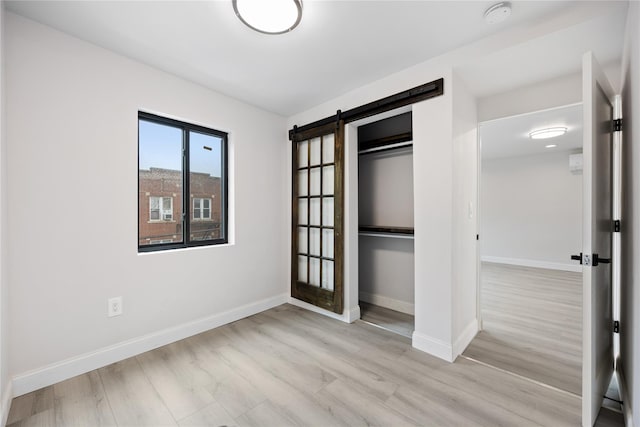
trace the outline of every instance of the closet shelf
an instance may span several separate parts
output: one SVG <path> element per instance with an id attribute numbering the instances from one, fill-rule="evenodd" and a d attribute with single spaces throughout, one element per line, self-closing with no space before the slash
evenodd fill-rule
<path id="1" fill-rule="evenodd" d="M 390 237 L 410 239 L 414 239 L 414 228 L 410 227 L 382 226 L 359 226 L 359 235 L 369 236 L 376 237 Z"/>

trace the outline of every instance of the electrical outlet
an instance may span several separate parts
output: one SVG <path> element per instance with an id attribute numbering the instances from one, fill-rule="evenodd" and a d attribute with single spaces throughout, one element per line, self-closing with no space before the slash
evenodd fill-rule
<path id="1" fill-rule="evenodd" d="M 114 297 L 108 299 L 108 317 L 112 317 L 121 315 L 123 312 L 122 301 L 122 297 Z"/>

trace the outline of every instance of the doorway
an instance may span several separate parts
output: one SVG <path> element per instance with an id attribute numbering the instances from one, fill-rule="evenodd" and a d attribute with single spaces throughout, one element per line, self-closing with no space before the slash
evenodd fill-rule
<path id="1" fill-rule="evenodd" d="M 582 246 L 582 142 L 582 104 L 566 106 L 483 122 L 479 125 L 480 155 L 480 255 L 479 310 L 483 329 L 464 352 L 465 356 L 576 395 L 581 395 L 582 369 L 582 267 L 571 262 L 569 255 Z M 559 128 L 560 136 L 536 140 L 529 135 L 536 130 Z"/>
<path id="2" fill-rule="evenodd" d="M 359 287 L 358 292 L 361 320 L 392 332 L 411 338 L 414 328 L 414 251 L 413 228 L 414 220 L 413 197 L 413 167 L 412 112 L 409 111 L 357 126 L 358 144 L 358 265 Z"/>

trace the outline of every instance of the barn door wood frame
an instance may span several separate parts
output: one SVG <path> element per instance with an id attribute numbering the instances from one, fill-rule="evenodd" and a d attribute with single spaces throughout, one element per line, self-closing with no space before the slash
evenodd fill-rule
<path id="1" fill-rule="evenodd" d="M 344 121 L 338 119 L 336 122 L 295 133 L 293 140 L 292 165 L 293 175 L 292 184 L 292 262 L 291 266 L 292 292 L 293 297 L 339 314 L 343 311 L 343 249 L 344 157 Z"/>
<path id="2" fill-rule="evenodd" d="M 339 111 L 334 115 L 300 127 L 296 126 L 289 131 L 289 138 L 292 142 L 292 208 L 291 241 L 291 296 L 314 305 L 339 314 L 343 314 L 344 302 L 343 275 L 344 267 L 344 132 L 345 124 L 444 94 L 444 78 L 433 81 L 343 112 Z"/>

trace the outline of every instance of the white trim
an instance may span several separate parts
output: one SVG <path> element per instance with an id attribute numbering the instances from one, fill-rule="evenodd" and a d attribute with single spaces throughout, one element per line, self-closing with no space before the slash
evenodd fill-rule
<path id="1" fill-rule="evenodd" d="M 287 302 L 288 294 L 282 294 L 248 304 L 217 314 L 119 343 L 24 373 L 13 378 L 13 391 L 16 397 L 73 377 L 137 355 L 200 333 L 241 319 L 259 313 Z"/>
<path id="2" fill-rule="evenodd" d="M 475 337 L 479 331 L 477 319 L 473 319 L 462 332 L 455 341 L 453 346 L 454 356 L 457 357 L 462 354 L 467 347 Z"/>
<path id="3" fill-rule="evenodd" d="M 619 387 L 620 399 L 623 403 L 622 408 L 623 413 L 626 427 L 634 427 L 633 420 L 633 415 L 631 405 L 627 404 L 630 402 L 628 392 L 625 375 L 624 374 L 622 359 L 618 357 L 616 363 L 616 373 Z"/>
<path id="4" fill-rule="evenodd" d="M 414 315 L 415 311 L 414 305 L 415 304 L 399 300 L 376 294 L 360 291 L 359 294 L 359 299 L 365 302 L 407 314 Z"/>
<path id="5" fill-rule="evenodd" d="M 478 123 L 478 127 L 479 126 L 498 121 L 515 118 L 524 117 L 541 113 L 564 109 L 565 108 L 577 106 L 581 106 L 583 103 L 582 101 L 578 102 L 547 108 L 515 114 L 504 116 L 499 117 L 492 119 L 482 121 Z"/>
<path id="6" fill-rule="evenodd" d="M 8 381 L 3 394 L 2 394 L 0 402 L 0 426 L 5 426 L 7 422 L 11 404 L 13 398 L 12 381 Z"/>
<path id="7" fill-rule="evenodd" d="M 288 297 L 288 303 L 301 308 L 335 319 L 342 321 L 346 323 L 352 323 L 360 318 L 360 307 L 357 305 L 353 307 L 343 310 L 343 314 L 338 314 L 324 309 L 292 297 Z"/>
<path id="8" fill-rule="evenodd" d="M 453 362 L 454 360 L 452 346 L 443 341 L 433 338 L 415 331 L 412 333 L 412 346 L 417 349 L 444 360 L 448 362 Z"/>
<path id="9" fill-rule="evenodd" d="M 481 262 L 487 262 L 504 264 L 521 266 L 557 270 L 575 272 L 582 272 L 582 266 L 578 264 L 575 265 L 571 264 L 558 263 L 552 262 L 535 260 L 511 258 L 488 256 L 481 256 Z"/>

